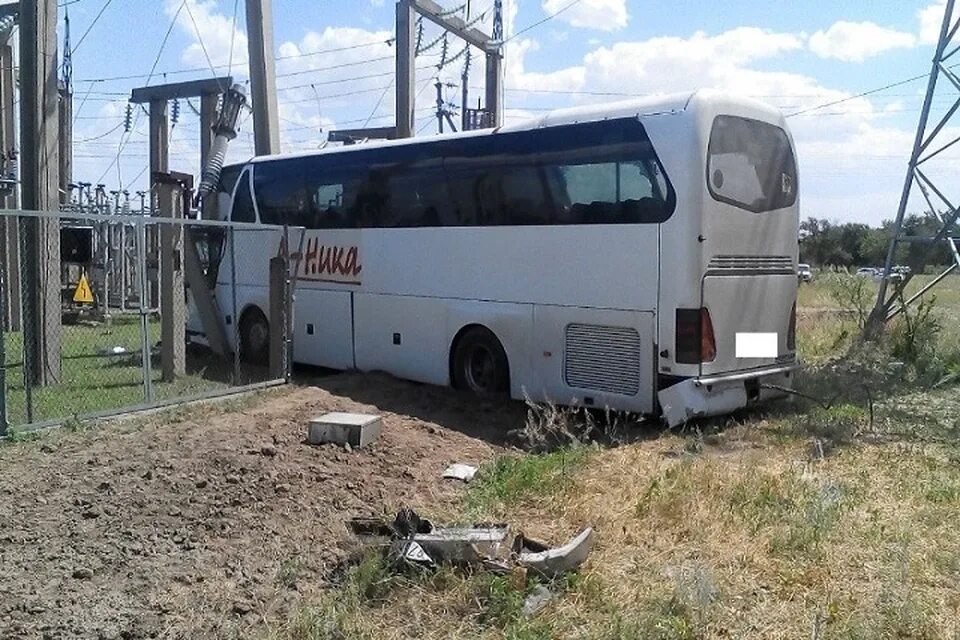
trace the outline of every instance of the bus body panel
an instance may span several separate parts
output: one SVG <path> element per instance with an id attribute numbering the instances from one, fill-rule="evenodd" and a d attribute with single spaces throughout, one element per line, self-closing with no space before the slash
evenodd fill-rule
<path id="1" fill-rule="evenodd" d="M 652 309 L 656 306 L 657 286 L 657 225 L 531 226 L 504 227 L 395 229 L 369 229 L 362 231 L 361 258 L 364 262 L 361 291 L 401 295 L 620 309 Z M 375 264 L 369 266 L 365 261 L 368 256 L 377 258 Z"/>
<path id="2" fill-rule="evenodd" d="M 797 276 L 793 273 L 771 275 L 763 273 L 750 275 L 707 275 L 703 281 L 703 301 L 701 306 L 709 310 L 714 332 L 717 356 L 714 361 L 702 363 L 701 376 L 777 365 L 790 355 L 787 333 L 791 311 L 796 300 Z M 765 349 L 763 344 L 771 334 L 775 336 L 773 343 L 774 351 L 765 356 L 760 353 Z"/>
<path id="3" fill-rule="evenodd" d="M 651 413 L 654 409 L 655 369 L 655 314 L 651 311 L 636 311 L 536 305 L 534 311 L 536 333 L 531 351 L 537 373 L 532 383 L 524 388 L 524 396 L 537 401 L 549 400 L 564 404 L 609 407 L 641 413 Z"/>
<path id="4" fill-rule="evenodd" d="M 700 270 L 705 276 L 703 284 L 703 306 L 709 310 L 717 343 L 715 360 L 702 363 L 699 375 L 713 375 L 771 366 L 795 361 L 795 351 L 787 339 L 798 288 L 796 273 L 798 260 L 799 198 L 796 194 L 796 165 L 793 142 L 782 114 L 771 107 L 757 102 L 714 98 L 707 104 L 700 105 L 699 131 L 704 148 L 702 177 L 708 188 L 700 190 L 703 200 L 701 217 L 702 254 Z M 718 119 L 732 116 L 767 128 L 774 127 L 782 134 L 791 156 L 793 201 L 786 207 L 755 211 L 720 200 L 711 192 L 709 146 Z M 777 352 L 769 357 L 738 357 L 735 336 L 739 334 L 776 333 Z"/>
<path id="5" fill-rule="evenodd" d="M 703 162 L 700 157 L 701 138 L 697 127 L 695 114 L 686 111 L 679 113 L 654 115 L 641 119 L 676 191 L 676 210 L 669 220 L 658 226 L 660 248 L 657 269 L 660 281 L 657 302 L 657 342 L 659 349 L 655 365 L 659 373 L 669 375 L 696 375 L 696 370 L 686 370 L 676 362 L 674 349 L 675 333 L 673 310 L 679 308 L 692 308 L 698 306 L 700 301 L 699 282 L 701 272 L 702 248 L 699 238 L 702 201 L 698 192 L 702 190 Z"/>
<path id="6" fill-rule="evenodd" d="M 353 293 L 346 291 L 333 291 L 301 286 L 296 293 L 293 318 L 293 346 L 296 361 L 329 368 L 345 370 L 354 368 L 353 305 Z"/>

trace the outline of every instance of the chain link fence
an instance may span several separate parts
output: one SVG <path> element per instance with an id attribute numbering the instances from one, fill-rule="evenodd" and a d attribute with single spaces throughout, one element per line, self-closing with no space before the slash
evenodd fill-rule
<path id="1" fill-rule="evenodd" d="M 292 232 L 281 227 L 155 217 L 138 213 L 106 215 L 90 208 L 52 213 L 0 211 L 0 227 L 4 240 L 0 264 L 0 436 L 10 429 L 36 428 L 69 420 L 104 416 L 283 383 L 289 380 L 294 263 L 291 259 Z"/>

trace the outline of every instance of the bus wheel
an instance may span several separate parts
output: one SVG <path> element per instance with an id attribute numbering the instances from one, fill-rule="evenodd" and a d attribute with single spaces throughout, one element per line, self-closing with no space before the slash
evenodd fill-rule
<path id="1" fill-rule="evenodd" d="M 453 356 L 453 383 L 456 388 L 472 391 L 479 394 L 505 393 L 509 391 L 509 365 L 504 349 L 494 334 L 484 327 L 474 327 L 465 332 L 457 343 Z"/>
<path id="2" fill-rule="evenodd" d="M 246 361 L 259 365 L 267 365 L 269 361 L 270 335 L 269 330 L 269 323 L 263 313 L 258 308 L 252 308 L 243 314 L 240 323 L 240 351 L 242 356 Z"/>

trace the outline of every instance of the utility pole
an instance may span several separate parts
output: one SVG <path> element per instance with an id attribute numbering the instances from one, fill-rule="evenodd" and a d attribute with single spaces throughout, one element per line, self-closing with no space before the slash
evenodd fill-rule
<path id="1" fill-rule="evenodd" d="M 58 101 L 57 56 L 57 0 L 36 0 L 20 3 L 21 135 L 21 167 L 22 205 L 25 210 L 57 212 L 59 201 L 59 147 L 57 139 Z M 57 384 L 61 375 L 60 344 L 61 328 L 59 220 L 55 218 L 25 218 L 21 221 L 22 233 L 23 289 L 25 293 L 25 371 L 35 385 Z"/>
<path id="2" fill-rule="evenodd" d="M 414 135 L 415 87 L 415 42 L 416 20 L 414 6 L 410 0 L 398 0 L 396 8 L 396 138 L 408 138 Z"/>
<path id="3" fill-rule="evenodd" d="M 3 167 L 1 179 L 7 182 L 0 183 L 0 207 L 10 210 L 18 208 L 18 192 L 16 167 L 17 151 L 17 129 L 15 109 L 15 85 L 13 48 L 10 40 L 17 18 L 18 5 L 6 5 L 1 8 L 10 12 L 0 18 L 0 161 Z M 0 274 L 3 278 L 2 291 L 3 303 L 0 309 L 0 327 L 10 331 L 20 331 L 22 326 L 21 301 L 21 281 L 19 229 L 19 221 L 17 217 L 8 216 L 0 220 Z"/>
<path id="4" fill-rule="evenodd" d="M 272 0 L 246 0 L 246 17 L 248 41 L 250 80 L 254 127 L 255 154 L 259 156 L 277 153 L 280 149 L 275 69 L 272 6 Z M 223 87 L 223 91 L 228 90 L 230 85 Z"/>
<path id="5" fill-rule="evenodd" d="M 72 57 L 70 34 L 70 23 L 68 9 L 65 8 L 64 52 L 59 92 L 59 188 L 61 204 L 68 204 L 70 196 L 69 186 L 72 182 L 73 114 Z"/>
<path id="6" fill-rule="evenodd" d="M 443 96 L 443 85 L 440 79 L 438 78 L 435 86 L 437 93 L 436 105 L 437 109 L 436 114 L 438 121 L 438 130 L 440 134 L 444 134 L 444 120 L 445 112 Z"/>
<path id="7" fill-rule="evenodd" d="M 201 171 L 207 167 L 214 138 L 214 124 L 218 118 L 217 110 L 218 96 L 214 94 L 203 94 L 201 98 L 200 133 L 201 137 L 200 144 Z M 202 200 L 201 215 L 202 219 L 211 220 L 218 218 L 217 202 L 215 198 L 206 198 Z"/>

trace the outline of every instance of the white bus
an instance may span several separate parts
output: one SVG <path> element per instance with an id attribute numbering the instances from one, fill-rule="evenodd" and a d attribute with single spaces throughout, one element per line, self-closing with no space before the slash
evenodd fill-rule
<path id="1" fill-rule="evenodd" d="M 662 409 L 671 425 L 695 416 L 725 413 L 788 388 L 794 368 L 798 246 L 797 171 L 792 141 L 780 112 L 762 103 L 710 92 L 556 111 L 525 124 L 463 134 L 335 147 L 314 152 L 260 157 L 224 170 L 221 189 L 223 219 L 306 228 L 294 300 L 294 361 L 342 370 L 381 371 L 415 381 L 533 400 L 652 414 Z M 279 233 L 236 231 L 240 348 L 248 357 L 263 357 L 268 345 L 268 260 L 278 254 Z M 222 310 L 230 308 L 231 269 L 219 268 L 217 295 Z"/>

